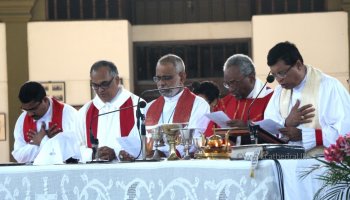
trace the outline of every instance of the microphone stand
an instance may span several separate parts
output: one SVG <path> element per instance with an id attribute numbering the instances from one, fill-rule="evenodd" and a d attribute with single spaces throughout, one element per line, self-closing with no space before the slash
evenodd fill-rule
<path id="1" fill-rule="evenodd" d="M 99 143 L 98 139 L 94 137 L 92 128 L 92 124 L 94 117 L 93 115 L 90 121 L 90 125 L 89 129 L 90 135 L 90 142 L 92 146 L 92 149 L 95 160 L 97 161 L 99 160 L 98 155 L 98 147 Z"/>
<path id="2" fill-rule="evenodd" d="M 271 74 L 270 76 L 270 71 L 267 77 L 266 81 L 263 86 L 260 90 L 258 94 L 257 95 L 250 104 L 248 108 L 247 117 L 247 123 L 249 130 L 251 142 L 251 144 L 258 144 L 258 131 L 259 125 L 254 125 L 250 119 L 250 113 L 252 106 L 255 102 L 269 81 L 269 83 L 272 83 L 274 80 L 274 78 Z"/>
<path id="3" fill-rule="evenodd" d="M 145 121 L 145 117 L 143 113 L 141 111 L 140 101 L 141 97 L 139 97 L 137 104 L 136 114 L 137 122 L 137 127 L 140 133 L 141 137 L 141 143 L 142 159 L 145 160 L 146 160 L 146 136 Z M 140 125 L 140 120 L 141 122 L 141 128 Z"/>

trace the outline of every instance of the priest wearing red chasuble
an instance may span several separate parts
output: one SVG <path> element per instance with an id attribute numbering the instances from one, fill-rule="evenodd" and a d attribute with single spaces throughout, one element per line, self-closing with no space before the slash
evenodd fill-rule
<path id="1" fill-rule="evenodd" d="M 217 106 L 215 111 L 221 110 L 225 112 L 231 120 L 226 123 L 232 127 L 247 127 L 248 111 L 249 106 L 257 96 L 261 89 L 262 90 L 254 104 L 252 106 L 250 112 L 250 120 L 257 121 L 264 119 L 264 111 L 272 95 L 273 90 L 265 86 L 263 82 L 256 78 L 254 62 L 247 56 L 242 54 L 237 54 L 228 58 L 223 67 L 224 75 L 224 87 L 230 92 L 219 101 L 219 105 Z M 205 133 L 207 137 L 213 134 L 213 130 L 211 130 L 217 126 L 211 121 Z"/>
<path id="2" fill-rule="evenodd" d="M 136 123 L 136 107 L 139 97 L 128 91 L 120 85 L 118 73 L 116 66 L 112 62 L 106 61 L 99 61 L 92 65 L 90 72 L 91 83 L 90 84 L 96 95 L 93 100 L 86 103 L 79 111 L 79 117 L 80 121 L 78 127 L 80 135 L 82 156 L 84 161 L 89 161 L 96 155 L 98 159 L 105 160 L 112 160 L 116 159 L 125 160 L 132 160 L 139 156 L 140 144 L 139 134 Z M 98 145 L 97 153 L 92 154 L 92 149 L 93 145 Z M 100 116 L 97 115 L 113 111 L 121 109 L 119 112 L 114 112 Z"/>
<path id="3" fill-rule="evenodd" d="M 161 96 L 147 105 L 146 110 L 146 126 L 151 126 L 160 124 L 175 123 L 188 123 L 188 128 L 196 128 L 204 130 L 208 124 L 208 120 L 204 115 L 210 112 L 209 104 L 201 97 L 197 96 L 187 89 L 184 85 L 186 78 L 185 66 L 181 58 L 172 54 L 168 54 L 159 59 L 156 68 L 156 74 L 153 79 L 156 82 L 158 89 L 165 89 L 160 91 Z M 166 146 L 158 149 L 162 150 L 166 155 L 168 152 L 168 146 Z M 181 146 L 176 147 L 181 155 L 183 152 L 183 147 Z M 174 87 L 178 87 L 182 86 L 184 88 L 179 88 L 166 90 L 166 88 Z"/>
<path id="4" fill-rule="evenodd" d="M 77 111 L 73 107 L 46 96 L 46 92 L 43 86 L 37 82 L 26 82 L 21 88 L 19 94 L 19 98 L 21 102 L 22 113 L 19 117 L 16 123 L 14 133 L 15 142 L 12 154 L 17 161 L 17 162 L 24 163 L 33 162 L 38 165 L 45 164 L 62 164 L 67 160 L 71 158 L 78 160 L 80 156 L 78 138 L 76 133 Z"/>

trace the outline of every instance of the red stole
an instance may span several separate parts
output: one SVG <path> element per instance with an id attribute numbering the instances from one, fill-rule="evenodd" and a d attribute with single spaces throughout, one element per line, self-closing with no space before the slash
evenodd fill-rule
<path id="1" fill-rule="evenodd" d="M 196 95 L 193 94 L 189 89 L 185 88 L 176 105 L 175 112 L 173 118 L 173 123 L 181 123 L 188 122 L 190 118 L 192 109 Z M 160 117 L 162 113 L 165 101 L 163 96 L 161 96 L 155 100 L 149 108 L 146 115 L 146 119 L 145 124 L 148 126 L 154 125 L 158 124 Z"/>
<path id="2" fill-rule="evenodd" d="M 119 111 L 120 113 L 120 120 L 119 125 L 120 123 L 120 129 L 121 137 L 127 137 L 134 126 L 135 122 L 134 115 L 133 102 L 130 96 L 120 107 L 119 109 L 121 109 L 126 108 L 123 110 Z M 95 138 L 97 138 L 98 118 L 99 110 L 95 107 L 93 103 L 91 103 L 86 116 L 86 132 L 87 144 L 89 148 L 91 148 L 90 133 L 90 128 Z"/>
<path id="3" fill-rule="evenodd" d="M 51 122 L 49 122 L 49 129 L 53 124 L 57 124 L 57 128 L 59 128 L 63 131 L 62 125 L 62 121 L 64 104 L 60 102 L 53 98 L 51 98 L 52 100 L 52 113 Z M 23 126 L 23 130 L 24 138 L 27 143 L 30 142 L 30 141 L 27 134 L 30 129 L 36 131 L 37 133 L 37 128 L 36 121 L 31 117 L 27 114 L 25 117 Z"/>
<path id="4" fill-rule="evenodd" d="M 247 123 L 248 117 L 248 109 L 250 105 L 254 99 L 252 98 L 240 99 L 236 99 L 233 95 L 229 94 L 222 98 L 223 105 L 221 107 L 226 114 L 227 114 L 230 119 L 237 119 L 242 120 Z M 264 115 L 263 115 L 269 101 L 273 93 L 272 91 L 271 93 L 262 98 L 257 98 L 255 102 L 252 106 L 250 110 L 250 120 L 254 121 L 258 121 L 263 119 Z M 212 128 L 215 127 L 215 123 L 211 121 L 208 126 L 206 132 L 205 130 L 205 134 L 207 137 L 212 136 L 213 132 Z"/>

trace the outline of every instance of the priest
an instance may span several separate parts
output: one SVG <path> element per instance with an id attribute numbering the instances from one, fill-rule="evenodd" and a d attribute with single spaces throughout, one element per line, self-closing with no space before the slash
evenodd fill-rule
<path id="1" fill-rule="evenodd" d="M 62 164 L 68 160 L 71 161 L 80 159 L 78 138 L 76 134 L 77 112 L 72 106 L 60 102 L 54 98 L 48 97 L 44 88 L 39 82 L 29 81 L 22 85 L 19 92 L 19 99 L 21 102 L 22 113 L 17 120 L 14 131 L 14 140 L 15 138 L 14 149 L 11 153 L 18 163 L 27 163 L 34 162 L 34 164 Z"/>
<path id="2" fill-rule="evenodd" d="M 228 126 L 246 128 L 247 126 L 248 114 L 248 110 L 253 100 L 257 97 L 256 102 L 252 105 L 249 118 L 253 121 L 258 121 L 263 119 L 265 109 L 273 93 L 271 88 L 264 86 L 264 83 L 260 80 L 256 78 L 255 67 L 254 63 L 248 56 L 241 54 L 235 54 L 228 58 L 225 63 L 223 68 L 224 74 L 224 80 L 223 85 L 229 92 L 226 96 L 221 99 L 220 106 L 217 110 L 221 110 L 225 112 L 231 120 L 227 122 Z M 211 121 L 205 133 L 207 137 L 213 134 L 213 130 L 211 130 L 217 126 Z"/>
<path id="3" fill-rule="evenodd" d="M 132 161 L 140 155 L 140 143 L 139 134 L 136 121 L 136 106 L 140 98 L 122 87 L 119 79 L 117 67 L 111 62 L 102 60 L 93 64 L 90 70 L 90 84 L 96 95 L 93 99 L 85 104 L 79 111 L 79 129 L 83 161 L 90 161 L 92 158 L 111 161 L 117 159 L 124 161 Z M 102 114 L 121 109 L 120 111 L 114 112 L 100 116 Z"/>
<path id="4" fill-rule="evenodd" d="M 296 144 L 304 146 L 306 150 L 314 150 L 320 149 L 319 153 L 323 153 L 322 148 L 334 143 L 339 136 L 350 132 L 350 98 L 349 93 L 341 83 L 336 79 L 309 65 L 304 64 L 303 58 L 295 44 L 286 41 L 276 44 L 269 52 L 267 56 L 267 63 L 270 68 L 272 74 L 279 83 L 265 111 L 265 118 L 271 119 L 286 127 L 279 130 L 289 139 L 291 144 Z"/>
<path id="5" fill-rule="evenodd" d="M 159 59 L 156 66 L 156 74 L 153 78 L 153 80 L 157 85 L 161 96 L 147 105 L 146 110 L 146 125 L 151 126 L 170 123 L 188 123 L 188 128 L 195 128 L 205 130 L 208 123 L 208 119 L 204 115 L 210 112 L 210 106 L 203 98 L 195 95 L 189 89 L 185 87 L 186 75 L 185 66 L 183 60 L 175 54 L 168 54 Z M 167 155 L 168 147 L 163 147 L 162 150 Z M 180 154 L 183 154 L 183 150 L 180 145 L 178 148 Z M 166 89 L 176 87 L 175 89 Z"/>

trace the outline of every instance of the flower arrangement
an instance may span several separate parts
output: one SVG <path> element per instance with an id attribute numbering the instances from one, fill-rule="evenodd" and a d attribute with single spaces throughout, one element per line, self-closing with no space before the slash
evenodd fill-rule
<path id="1" fill-rule="evenodd" d="M 320 199 L 324 200 L 329 199 L 350 199 L 350 132 L 344 136 L 340 136 L 336 141 L 336 143 L 331 145 L 327 148 L 324 151 L 325 160 L 319 158 L 315 158 L 323 164 L 319 165 L 315 165 L 311 167 L 311 170 L 307 171 L 300 176 L 303 177 L 318 169 L 323 168 L 327 169 L 323 175 L 318 176 L 318 179 L 322 180 L 324 184 L 317 192 L 314 197 L 314 199 Z"/>

